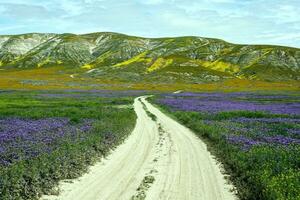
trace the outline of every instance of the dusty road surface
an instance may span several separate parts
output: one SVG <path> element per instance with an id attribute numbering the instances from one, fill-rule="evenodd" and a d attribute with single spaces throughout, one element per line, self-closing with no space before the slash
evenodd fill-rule
<path id="1" fill-rule="evenodd" d="M 140 200 L 142 199 L 151 200 L 227 200 L 236 199 L 235 195 L 230 192 L 231 186 L 227 184 L 219 166 L 207 150 L 206 145 L 189 130 L 164 114 L 145 100 L 145 97 L 138 97 L 133 104 L 138 117 L 136 126 L 134 130 L 127 140 L 115 150 L 107 158 L 90 168 L 90 172 L 82 177 L 70 183 L 63 182 L 60 186 L 61 192 L 59 196 L 45 196 L 41 199 L 73 200 Z M 156 116 L 151 116 L 150 112 Z"/>

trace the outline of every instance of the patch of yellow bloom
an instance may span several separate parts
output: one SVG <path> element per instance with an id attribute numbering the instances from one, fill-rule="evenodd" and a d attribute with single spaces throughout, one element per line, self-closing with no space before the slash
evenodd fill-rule
<path id="1" fill-rule="evenodd" d="M 90 70 L 91 68 L 92 70 L 93 66 L 89 64 L 86 64 L 81 67 L 81 68 Z"/>
<path id="2" fill-rule="evenodd" d="M 50 62 L 50 58 L 46 58 L 45 60 L 40 63 L 39 62 L 37 67 L 39 68 L 46 64 Z"/>
<path id="3" fill-rule="evenodd" d="M 118 67 L 125 66 L 131 64 L 135 62 L 150 62 L 151 59 L 147 58 L 144 58 L 144 57 L 147 53 L 147 51 L 144 52 L 128 60 L 115 64 L 114 67 Z"/>
<path id="4" fill-rule="evenodd" d="M 172 64 L 173 63 L 173 59 L 169 59 L 159 58 L 147 69 L 148 72 L 152 72 L 159 69 L 166 67 Z"/>
<path id="5" fill-rule="evenodd" d="M 229 63 L 228 63 L 221 61 L 216 61 L 212 62 L 208 61 L 201 61 L 200 64 L 205 67 L 208 68 L 218 71 L 223 72 L 227 72 L 232 74 L 235 73 L 239 72 L 240 70 L 239 66 Z"/>

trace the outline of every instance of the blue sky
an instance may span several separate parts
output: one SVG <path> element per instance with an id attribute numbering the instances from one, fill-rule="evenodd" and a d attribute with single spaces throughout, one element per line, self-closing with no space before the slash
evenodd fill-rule
<path id="1" fill-rule="evenodd" d="M 0 0 L 0 34 L 15 34 L 31 32 L 50 32 L 61 33 L 65 32 L 82 33 L 107 31 L 118 32 L 133 35 L 153 37 L 193 35 L 218 38 L 237 43 L 262 44 L 274 44 L 300 47 L 300 0 L 182 0 Z"/>

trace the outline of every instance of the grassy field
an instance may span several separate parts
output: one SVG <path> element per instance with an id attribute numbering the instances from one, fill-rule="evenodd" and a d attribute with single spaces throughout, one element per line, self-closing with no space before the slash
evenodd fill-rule
<path id="1" fill-rule="evenodd" d="M 80 89 L 84 90 L 99 89 L 122 90 L 140 90 L 163 91 L 175 91 L 179 90 L 192 91 L 224 91 L 228 92 L 239 91 L 299 91 L 300 87 L 299 81 L 265 82 L 267 81 L 238 79 L 230 79 L 216 82 L 192 83 L 179 82 L 171 83 L 162 83 L 159 81 L 148 81 L 142 80 L 138 82 L 131 82 L 129 81 L 123 82 L 117 79 L 108 79 L 105 77 L 90 77 L 86 75 L 88 71 L 87 69 L 78 69 L 58 66 L 56 67 L 48 67 L 29 69 L 0 69 L 0 88 L 8 90 L 59 90 Z"/>
<path id="2" fill-rule="evenodd" d="M 40 195 L 57 193 L 56 187 L 59 181 L 65 179 L 71 179 L 79 176 L 87 171 L 88 167 L 107 154 L 112 149 L 123 141 L 133 129 L 136 117 L 132 105 L 134 96 L 140 95 L 140 92 L 128 91 L 124 92 L 102 91 L 63 91 L 59 92 L 35 91 L 22 92 L 14 91 L 0 91 L 0 199 L 37 199 Z"/>
<path id="3" fill-rule="evenodd" d="M 252 93 L 190 93 L 166 94 L 154 97 L 150 100 L 157 104 L 164 112 L 168 113 L 185 125 L 191 129 L 208 144 L 210 150 L 224 165 L 226 172 L 231 175 L 231 180 L 235 185 L 241 200 L 296 200 L 300 199 L 300 119 L 300 98 L 299 94 L 293 93 L 280 93 L 276 94 Z"/>
<path id="4" fill-rule="evenodd" d="M 6 90 L 0 91 L 0 199 L 37 199 L 43 194 L 58 194 L 57 185 L 60 180 L 71 179 L 78 177 L 87 171 L 88 167 L 94 163 L 123 141 L 133 129 L 136 117 L 132 105 L 134 97 L 152 93 L 143 91 L 77 90 L 70 89 L 53 91 L 38 90 L 18 91 Z M 199 93 L 182 93 L 174 94 L 168 93 L 158 94 L 150 100 L 158 105 L 166 112 L 191 129 L 208 144 L 210 151 L 223 163 L 227 173 L 231 175 L 231 180 L 235 185 L 241 200 L 295 200 L 300 199 L 300 175 L 299 171 L 300 159 L 300 99 L 299 94 L 292 92 L 269 92 Z"/>

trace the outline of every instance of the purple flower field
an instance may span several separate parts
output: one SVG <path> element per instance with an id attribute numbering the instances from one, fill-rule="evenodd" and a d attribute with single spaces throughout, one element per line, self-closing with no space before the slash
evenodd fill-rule
<path id="1" fill-rule="evenodd" d="M 266 104 L 262 104 L 250 102 L 243 102 L 227 100 L 214 100 L 198 99 L 176 98 L 167 98 L 161 100 L 161 103 L 169 106 L 177 110 L 192 111 L 215 113 L 226 111 L 237 111 L 241 110 L 252 111 L 262 111 L 271 113 L 276 114 L 287 114 L 300 115 L 300 103 L 282 103 Z"/>
<path id="2" fill-rule="evenodd" d="M 225 139 L 229 143 L 240 146 L 242 150 L 249 150 L 251 147 L 259 145 L 278 145 L 282 146 L 295 145 L 300 145 L 300 96 L 292 95 L 270 95 L 250 93 L 181 93 L 179 94 L 172 94 L 162 95 L 157 100 L 158 103 L 166 106 L 173 111 L 191 111 L 201 113 L 202 121 L 204 124 L 220 128 Z M 245 111 L 245 113 L 233 113 L 230 115 L 222 118 L 222 112 Z M 257 114 L 256 112 L 263 113 L 263 117 Z"/>
<path id="3" fill-rule="evenodd" d="M 184 93 L 178 94 L 166 95 L 158 101 L 162 104 L 169 106 L 175 110 L 190 111 L 194 111 L 212 113 L 216 113 L 226 111 L 237 111 L 241 110 L 252 111 L 261 111 L 269 113 L 277 114 L 300 115 L 300 97 L 290 97 L 285 95 L 281 96 L 267 95 L 253 95 L 245 93 Z"/>
<path id="4" fill-rule="evenodd" d="M 136 117 L 134 110 L 128 105 L 133 103 L 134 98 L 129 96 L 132 94 L 139 95 L 141 91 L 124 91 L 119 93 L 116 91 L 82 91 L 78 90 L 66 91 L 6 91 L 0 92 L 0 199 L 39 199 L 42 194 L 52 194 L 61 180 L 78 178 L 82 174 L 86 172 L 91 165 L 101 158 L 105 156 L 131 133 L 135 125 Z"/>
<path id="5" fill-rule="evenodd" d="M 40 154 L 45 153 L 49 153 L 59 146 L 60 143 L 65 139 L 74 140 L 80 138 L 84 138 L 84 134 L 86 134 L 92 127 L 93 120 L 84 120 L 80 123 L 75 125 L 71 124 L 69 119 L 65 118 L 49 118 L 35 120 L 31 119 L 7 118 L 5 119 L 0 119 L 0 165 L 8 165 L 16 160 L 27 159 L 38 156 Z"/>

